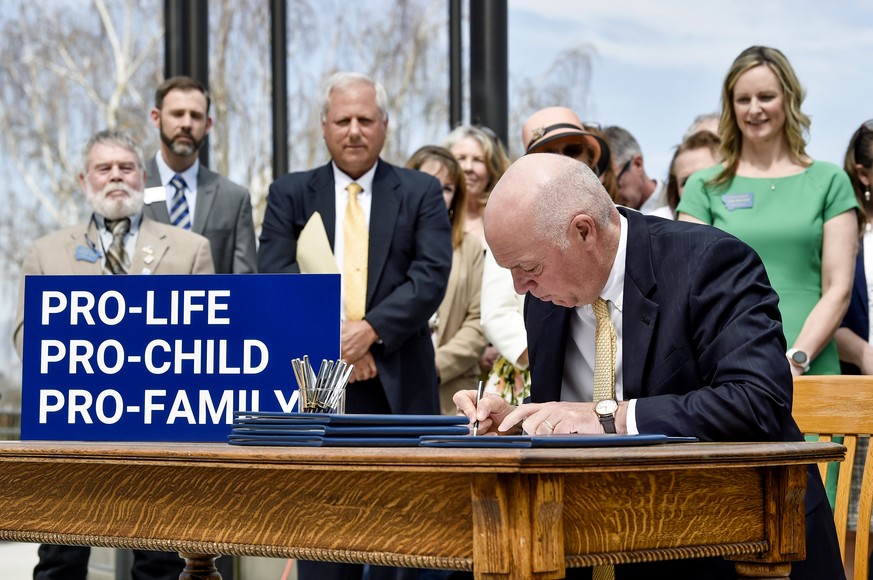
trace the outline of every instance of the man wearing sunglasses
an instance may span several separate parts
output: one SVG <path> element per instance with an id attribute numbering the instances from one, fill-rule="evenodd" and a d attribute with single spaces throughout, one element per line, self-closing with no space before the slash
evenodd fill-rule
<path id="1" fill-rule="evenodd" d="M 663 194 L 664 187 L 655 179 L 649 177 L 646 172 L 642 153 L 638 141 L 626 130 L 617 126 L 606 127 L 604 131 L 612 147 L 613 159 L 613 166 L 616 173 L 621 197 L 625 206 L 638 210 L 646 214 L 651 214 L 672 219 Z"/>

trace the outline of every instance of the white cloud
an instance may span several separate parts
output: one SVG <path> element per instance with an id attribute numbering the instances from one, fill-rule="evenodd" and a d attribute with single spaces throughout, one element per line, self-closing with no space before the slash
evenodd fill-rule
<path id="1" fill-rule="evenodd" d="M 860 122 L 872 116 L 869 101 L 873 86 L 869 55 L 873 54 L 873 3 L 856 0 L 836 4 L 810 0 L 604 0 L 510 0 L 510 67 L 535 73 L 538 66 L 547 66 L 561 50 L 589 43 L 596 49 L 588 115 L 605 122 L 624 125 L 637 136 L 651 160 L 662 170 L 671 156 L 671 150 L 693 116 L 717 107 L 723 78 L 732 61 L 744 48 L 756 44 L 778 47 L 788 56 L 808 94 L 804 109 L 814 117 L 809 152 L 815 157 L 839 163 L 851 134 Z"/>
<path id="2" fill-rule="evenodd" d="M 545 18 L 559 31 L 571 31 L 578 40 L 593 43 L 604 58 L 641 65 L 679 68 L 723 62 L 726 66 L 744 48 L 752 44 L 764 44 L 780 48 L 791 58 L 793 53 L 813 55 L 841 51 L 852 52 L 873 45 L 869 24 L 873 6 L 858 4 L 851 10 L 814 0 L 740 0 L 730 1 L 664 0 L 649 2 L 638 0 L 611 0 L 606 2 L 558 0 L 545 2 L 534 0 L 511 0 L 511 11 L 540 18 L 520 18 L 521 21 L 535 22 Z M 652 50 L 654 41 L 658 50 Z"/>

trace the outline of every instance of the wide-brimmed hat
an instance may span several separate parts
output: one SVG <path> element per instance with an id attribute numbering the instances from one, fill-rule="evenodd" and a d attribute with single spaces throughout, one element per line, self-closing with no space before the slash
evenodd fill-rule
<path id="1" fill-rule="evenodd" d="M 567 142 L 583 142 L 594 153 L 592 163 L 599 176 L 605 171 L 610 159 L 609 146 L 603 138 L 590 132 L 571 109 L 564 107 L 548 107 L 535 112 L 528 119 L 522 127 L 522 137 L 525 148 L 525 153 L 535 153 L 543 150 L 546 145 L 560 140 Z"/>

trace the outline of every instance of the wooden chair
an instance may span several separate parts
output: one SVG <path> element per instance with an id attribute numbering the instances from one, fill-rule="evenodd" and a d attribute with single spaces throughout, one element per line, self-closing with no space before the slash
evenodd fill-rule
<path id="1" fill-rule="evenodd" d="M 817 435 L 821 441 L 829 441 L 834 437 L 842 436 L 847 451 L 846 460 L 840 464 L 834 513 L 835 524 L 842 556 L 845 562 L 846 548 L 847 522 L 851 481 L 858 436 L 873 434 L 873 376 L 804 376 L 794 379 L 793 416 L 804 435 Z M 859 502 L 857 530 L 854 548 L 854 577 L 866 580 L 868 572 L 868 549 L 871 514 L 873 507 L 873 445 L 869 445 L 867 450 Z M 822 480 L 826 480 L 827 464 L 819 464 Z"/>

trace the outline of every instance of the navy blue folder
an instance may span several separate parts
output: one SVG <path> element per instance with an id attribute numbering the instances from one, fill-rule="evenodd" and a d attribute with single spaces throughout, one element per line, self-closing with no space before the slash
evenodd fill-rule
<path id="1" fill-rule="evenodd" d="M 274 423 L 283 424 L 287 423 L 328 424 L 332 426 L 353 425 L 399 425 L 424 426 L 469 425 L 469 420 L 463 416 L 423 415 L 365 414 L 340 414 L 298 413 L 268 412 L 250 412 L 236 411 L 234 424 L 251 424 L 260 425 L 266 423 Z"/>
<path id="2" fill-rule="evenodd" d="M 469 435 L 469 428 L 465 425 L 428 426 L 410 425 L 365 425 L 335 426 L 331 424 L 321 425 L 291 424 L 282 425 L 271 424 L 259 425 L 235 425 L 232 430 L 232 434 L 240 435 L 249 434 L 280 435 L 306 435 L 352 437 L 352 436 L 375 437 L 395 436 L 418 437 L 425 435 L 439 435 L 446 436 Z"/>
<path id="3" fill-rule="evenodd" d="M 237 445 L 339 446 L 418 446 L 420 437 L 424 435 L 441 436 L 460 436 L 469 434 L 469 422 L 464 416 L 363 414 L 329 414 L 262 412 L 237 412 L 228 442 Z"/>
<path id="4" fill-rule="evenodd" d="M 419 437 L 318 437 L 289 435 L 281 436 L 275 436 L 237 435 L 231 434 L 227 441 L 233 445 L 245 445 L 260 446 L 264 445 L 275 446 L 313 446 L 336 447 L 417 447 L 420 441 Z"/>
<path id="5" fill-rule="evenodd" d="M 620 434 L 585 435 L 578 435 L 518 436 L 433 436 L 425 435 L 420 438 L 421 446 L 430 447 L 486 447 L 495 448 L 508 447 L 512 448 L 529 447 L 600 447 L 641 446 L 667 443 L 671 440 L 667 435 L 653 434 L 642 434 L 636 435 Z M 696 438 L 682 438 L 687 442 Z"/>

